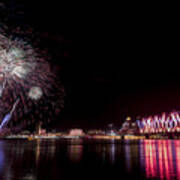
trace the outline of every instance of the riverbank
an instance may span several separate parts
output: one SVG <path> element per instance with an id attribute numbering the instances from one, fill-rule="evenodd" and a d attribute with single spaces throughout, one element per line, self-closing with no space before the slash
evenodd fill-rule
<path id="1" fill-rule="evenodd" d="M 110 139 L 117 140 L 133 140 L 150 139 L 180 139 L 180 136 L 175 136 L 171 137 L 167 136 L 159 136 L 153 135 L 146 137 L 148 136 L 138 135 L 112 135 L 114 136 L 108 135 L 91 135 L 77 136 L 59 135 L 36 135 L 32 134 L 34 135 L 8 135 L 0 137 L 0 139 L 23 139 L 28 140 L 45 139 L 99 139 L 106 140 Z"/>

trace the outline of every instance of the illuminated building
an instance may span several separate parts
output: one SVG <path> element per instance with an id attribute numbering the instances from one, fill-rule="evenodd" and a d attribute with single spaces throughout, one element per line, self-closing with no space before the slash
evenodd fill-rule
<path id="1" fill-rule="evenodd" d="M 69 133 L 69 136 L 84 136 L 84 133 L 82 129 L 71 129 Z"/>
<path id="2" fill-rule="evenodd" d="M 101 134 L 105 134 L 106 133 L 102 130 L 96 129 L 90 129 L 92 130 L 88 130 L 86 134 L 91 135 Z"/>
<path id="3" fill-rule="evenodd" d="M 119 131 L 120 134 L 135 134 L 137 131 L 137 124 L 134 122 L 133 122 L 131 117 L 127 117 L 125 121 L 122 125 L 121 129 Z"/>

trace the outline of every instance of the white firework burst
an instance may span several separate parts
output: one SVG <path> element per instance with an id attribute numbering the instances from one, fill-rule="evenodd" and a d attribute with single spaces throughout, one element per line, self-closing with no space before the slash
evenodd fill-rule
<path id="1" fill-rule="evenodd" d="M 34 86 L 36 87 L 31 87 L 30 91 L 29 91 L 28 95 L 31 99 L 36 100 L 40 99 L 43 93 L 42 92 L 41 88 L 39 87 Z"/>
<path id="2" fill-rule="evenodd" d="M 1 97 L 5 83 L 3 82 L 7 81 L 7 83 L 11 83 L 9 82 L 13 80 L 19 82 L 19 80 L 25 79 L 27 75 L 33 71 L 36 65 L 34 61 L 33 63 L 34 53 L 31 47 L 29 46 L 23 46 L 26 44 L 21 41 L 16 40 L 12 41 L 6 38 L 5 36 L 1 35 L 0 36 L 0 72 L 3 77 L 1 78 L 0 83 L 0 97 Z"/>
<path id="3" fill-rule="evenodd" d="M 0 45 L 0 71 L 5 74 L 5 78 L 14 78 L 18 77 L 19 78 L 21 79 L 26 77 L 26 75 L 32 71 L 33 71 L 34 67 L 35 64 L 28 61 L 25 61 L 26 55 L 23 50 L 24 49 L 13 48 L 13 47 L 9 50 L 7 50 L 3 49 Z M 13 76 L 17 76 L 15 77 Z"/>
<path id="4" fill-rule="evenodd" d="M 3 120 L 5 114 L 11 110 L 13 104 L 18 100 L 18 107 L 14 110 L 12 119 L 14 119 L 14 123 L 20 123 L 24 128 L 24 125 L 28 125 L 30 121 L 30 123 L 35 123 L 36 120 L 41 120 L 45 122 L 51 122 L 52 117 L 56 116 L 60 112 L 64 105 L 64 89 L 61 83 L 59 78 L 56 74 L 52 69 L 48 61 L 50 57 L 47 51 L 40 49 L 37 45 L 33 40 L 27 39 L 27 44 L 23 40 L 17 39 L 13 34 L 10 36 L 0 32 L 0 122 L 2 118 Z"/>

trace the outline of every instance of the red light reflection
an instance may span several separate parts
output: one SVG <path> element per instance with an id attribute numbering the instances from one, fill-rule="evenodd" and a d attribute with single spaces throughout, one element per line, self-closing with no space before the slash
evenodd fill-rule
<path id="1" fill-rule="evenodd" d="M 178 140 L 144 140 L 143 146 L 144 145 L 145 165 L 146 177 L 149 178 L 153 178 L 158 177 L 161 179 L 167 179 L 169 180 L 175 177 L 178 179 L 180 179 L 180 141 Z"/>
<path id="2" fill-rule="evenodd" d="M 176 170 L 178 175 L 178 179 L 180 179 L 180 141 L 176 140 L 174 143 L 176 148 L 175 153 L 176 151 L 176 166 L 177 170 Z"/>

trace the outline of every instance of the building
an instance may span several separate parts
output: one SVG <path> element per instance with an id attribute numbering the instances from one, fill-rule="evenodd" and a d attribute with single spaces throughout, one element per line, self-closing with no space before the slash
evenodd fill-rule
<path id="1" fill-rule="evenodd" d="M 85 135 L 82 129 L 71 129 L 68 135 L 71 136 L 84 136 Z"/>
<path id="2" fill-rule="evenodd" d="M 127 117 L 125 121 L 122 125 L 122 126 L 119 131 L 120 134 L 136 134 L 136 133 L 138 129 L 138 127 L 135 121 L 134 123 L 131 117 Z"/>

